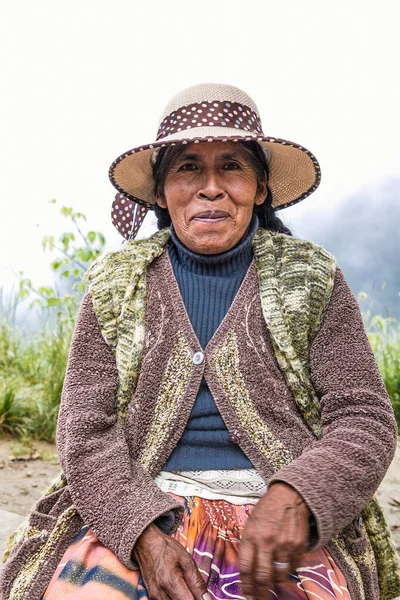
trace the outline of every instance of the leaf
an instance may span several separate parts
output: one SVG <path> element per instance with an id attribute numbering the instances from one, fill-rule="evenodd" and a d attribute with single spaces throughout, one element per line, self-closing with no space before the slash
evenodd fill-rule
<path id="1" fill-rule="evenodd" d="M 50 307 L 52 307 L 60 305 L 60 299 L 55 297 L 54 297 L 48 299 L 47 304 Z"/>
<path id="2" fill-rule="evenodd" d="M 96 239 L 96 232 L 92 231 L 89 231 L 87 235 L 88 239 L 90 243 L 94 243 Z"/>
<path id="3" fill-rule="evenodd" d="M 62 215 L 66 217 L 70 217 L 73 213 L 73 209 L 72 208 L 63 206 L 60 211 Z"/>
<path id="4" fill-rule="evenodd" d="M 51 264 L 53 270 L 56 271 L 60 269 L 64 262 L 64 261 L 57 259 L 58 260 L 54 260 Z"/>

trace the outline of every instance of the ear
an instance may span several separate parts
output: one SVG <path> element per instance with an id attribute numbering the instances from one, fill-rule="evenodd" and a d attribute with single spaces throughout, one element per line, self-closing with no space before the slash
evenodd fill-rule
<path id="1" fill-rule="evenodd" d="M 264 177 L 264 179 L 263 184 L 260 190 L 258 190 L 255 198 L 255 203 L 256 205 L 260 205 L 265 201 L 267 194 L 267 176 L 265 172 Z"/>
<path id="2" fill-rule="evenodd" d="M 156 202 L 161 208 L 167 208 L 167 204 L 165 196 L 163 196 L 159 194 L 158 194 L 155 196 Z"/>

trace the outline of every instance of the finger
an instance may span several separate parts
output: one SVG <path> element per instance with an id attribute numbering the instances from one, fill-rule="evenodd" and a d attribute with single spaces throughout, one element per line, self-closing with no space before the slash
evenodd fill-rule
<path id="1" fill-rule="evenodd" d="M 210 595 L 207 590 L 207 586 L 192 556 L 188 552 L 187 557 L 182 557 L 180 561 L 180 566 L 182 570 L 182 575 L 186 586 L 193 599 L 198 600 L 212 600 Z"/>
<path id="2" fill-rule="evenodd" d="M 256 591 L 255 596 L 255 600 L 265 600 L 266 598 L 270 598 L 270 594 L 272 590 L 273 582 L 272 549 L 264 550 L 262 547 L 258 549 L 257 556 L 257 563 L 254 572 L 254 582 Z"/>
<path id="3" fill-rule="evenodd" d="M 285 511 L 281 529 L 279 533 L 274 553 L 273 568 L 273 581 L 277 583 L 285 582 L 288 578 L 290 573 L 297 535 L 296 531 L 297 527 L 296 511 L 294 507 L 288 507 Z"/>
<path id="4" fill-rule="evenodd" d="M 255 556 L 255 550 L 253 544 L 242 539 L 239 549 L 239 557 L 240 587 L 243 595 L 249 600 L 256 597 L 255 596 L 256 591 L 254 583 L 253 570 L 256 565 Z"/>
<path id="5" fill-rule="evenodd" d="M 300 511 L 296 511 L 296 521 L 297 525 L 296 530 L 296 534 L 294 542 L 294 548 L 292 556 L 292 569 L 294 572 L 296 568 L 300 566 L 303 556 L 306 551 L 308 546 L 309 534 L 309 518 L 308 514 L 304 514 Z"/>

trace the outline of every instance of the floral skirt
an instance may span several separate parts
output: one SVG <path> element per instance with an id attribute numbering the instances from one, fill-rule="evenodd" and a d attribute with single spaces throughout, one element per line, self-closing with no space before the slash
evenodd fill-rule
<path id="1" fill-rule="evenodd" d="M 208 500 L 195 496 L 185 497 L 169 494 L 185 506 L 184 518 L 174 536 L 192 555 L 207 585 L 209 592 L 214 599 L 244 600 L 240 585 L 238 562 L 239 543 L 246 521 L 255 505 L 248 504 L 238 506 L 223 500 Z M 103 546 L 88 527 L 84 527 L 66 551 L 42 600 L 149 600 L 140 571 L 133 571 L 126 568 L 110 550 Z M 330 600 L 334 599 L 351 600 L 345 579 L 326 549 L 321 548 L 314 552 L 305 554 L 301 564 L 285 583 L 277 584 L 271 589 L 272 597 L 281 600 Z"/>

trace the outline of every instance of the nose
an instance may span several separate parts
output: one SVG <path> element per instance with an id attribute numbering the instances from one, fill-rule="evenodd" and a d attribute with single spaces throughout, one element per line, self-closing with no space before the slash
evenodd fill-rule
<path id="1" fill-rule="evenodd" d="M 203 199 L 214 201 L 220 199 L 225 195 L 225 191 L 221 186 L 217 176 L 215 173 L 209 173 L 205 173 L 199 189 L 197 193 L 198 198 Z"/>

